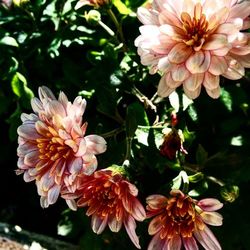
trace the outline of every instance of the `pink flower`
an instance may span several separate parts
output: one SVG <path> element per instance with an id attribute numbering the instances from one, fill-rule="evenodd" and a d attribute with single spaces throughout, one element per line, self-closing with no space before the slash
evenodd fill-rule
<path id="1" fill-rule="evenodd" d="M 121 174 L 116 171 L 114 171 L 107 169 L 96 171 L 93 175 L 88 176 L 86 175 L 82 175 L 81 184 L 76 192 L 72 194 L 65 192 L 62 197 L 66 199 L 72 199 L 80 197 L 77 202 L 77 206 L 82 207 L 88 207 L 86 214 L 91 217 L 92 215 L 91 224 L 93 231 L 97 234 L 102 234 L 107 224 L 112 232 L 119 232 L 123 224 L 131 240 L 137 248 L 140 248 L 138 237 L 135 232 L 136 226 L 135 220 L 142 221 L 145 219 L 146 215 L 145 211 L 143 207 L 136 197 L 138 195 L 138 191 L 136 187 L 125 179 Z"/>
<path id="2" fill-rule="evenodd" d="M 218 200 L 211 198 L 200 200 L 199 202 L 184 194 L 178 190 L 171 190 L 169 199 L 161 195 L 152 195 L 147 198 L 147 203 L 148 217 L 156 216 L 151 221 L 149 225 L 148 231 L 150 235 L 154 235 L 148 247 L 148 250 L 154 250 L 171 249 L 180 250 L 183 245 L 186 250 L 198 250 L 197 240 L 206 250 L 221 250 L 221 247 L 217 240 L 206 224 L 217 226 L 222 225 L 222 217 L 218 212 L 214 212 L 224 206 Z"/>
<path id="3" fill-rule="evenodd" d="M 250 68 L 250 35 L 246 32 L 242 32 L 250 27 L 250 6 L 249 1 L 225 0 L 221 1 L 207 0 L 200 1 L 196 0 L 154 0 L 152 4 L 148 8 L 140 7 L 138 10 L 138 17 L 144 25 L 140 27 L 140 31 L 141 35 L 135 40 L 135 44 L 138 48 L 138 53 L 141 58 L 141 63 L 150 67 L 150 73 L 153 74 L 158 71 L 162 72 L 162 77 L 158 86 L 158 94 L 163 97 L 166 97 L 178 87 L 182 85 L 187 96 L 193 99 L 199 96 L 202 84 L 210 97 L 217 98 L 220 96 L 220 90 L 219 79 L 220 75 L 232 80 L 239 79 L 244 76 L 245 72 L 244 68 Z"/>
<path id="4" fill-rule="evenodd" d="M 91 135 L 85 136 L 85 132 L 87 127 L 87 123 L 82 123 L 82 116 L 86 107 L 86 101 L 79 96 L 74 100 L 73 104 L 69 101 L 64 93 L 60 92 L 58 100 L 56 99 L 51 90 L 44 86 L 39 88 L 39 98 L 33 98 L 31 102 L 32 107 L 35 114 L 22 114 L 21 119 L 23 123 L 17 130 L 19 136 L 18 141 L 19 145 L 17 151 L 19 157 L 17 174 L 24 173 L 24 180 L 28 182 L 36 180 L 39 195 L 41 196 L 41 207 L 47 207 L 51 204 L 55 203 L 60 193 L 62 186 L 71 187 L 71 189 L 76 189 L 76 178 L 80 173 L 92 174 L 97 167 L 97 160 L 95 155 L 102 153 L 106 150 L 106 143 L 104 139 L 97 135 Z"/>

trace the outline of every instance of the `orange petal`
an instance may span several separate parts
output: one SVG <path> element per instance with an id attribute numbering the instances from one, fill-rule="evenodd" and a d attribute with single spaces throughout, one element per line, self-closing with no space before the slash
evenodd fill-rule
<path id="1" fill-rule="evenodd" d="M 186 64 L 187 69 L 193 74 L 200 73 L 202 73 L 208 70 L 208 68 L 210 65 L 210 57 L 211 59 L 210 52 L 208 51 L 204 51 L 206 52 L 201 51 L 197 51 L 187 59 Z"/>
<path id="2" fill-rule="evenodd" d="M 220 75 L 227 71 L 228 65 L 224 57 L 214 56 L 212 56 L 211 59 L 210 67 L 209 67 L 208 71 L 214 75 Z"/>
<path id="3" fill-rule="evenodd" d="M 192 51 L 191 47 L 187 47 L 184 43 L 177 43 L 170 51 L 168 55 L 169 61 L 173 63 L 178 64 L 185 62 L 190 55 L 191 55 Z"/>

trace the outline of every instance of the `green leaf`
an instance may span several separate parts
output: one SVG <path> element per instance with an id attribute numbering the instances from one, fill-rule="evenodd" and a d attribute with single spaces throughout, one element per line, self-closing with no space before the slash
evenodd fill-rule
<path id="1" fill-rule="evenodd" d="M 8 46 L 19 47 L 18 43 L 17 43 L 16 39 L 13 39 L 15 38 L 8 36 L 6 36 L 0 40 L 0 44 L 6 45 Z"/>
<path id="2" fill-rule="evenodd" d="M 120 13 L 124 15 L 128 15 L 128 14 L 132 13 L 132 10 L 127 7 L 121 0 L 114 0 L 113 3 L 114 5 Z"/>
<path id="3" fill-rule="evenodd" d="M 208 153 L 206 151 L 203 147 L 203 146 L 199 144 L 196 152 L 196 161 L 200 166 L 204 165 L 208 157 Z"/>

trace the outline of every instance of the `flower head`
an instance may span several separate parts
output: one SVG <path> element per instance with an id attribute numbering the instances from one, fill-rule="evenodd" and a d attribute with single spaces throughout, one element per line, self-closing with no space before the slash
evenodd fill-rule
<path id="1" fill-rule="evenodd" d="M 154 0 L 152 4 L 147 8 L 141 7 L 138 10 L 138 17 L 144 25 L 140 27 L 141 35 L 136 39 L 135 44 L 138 48 L 138 54 L 140 55 L 142 64 L 150 66 L 150 73 L 154 74 L 158 71 L 163 73 L 162 77 L 158 86 L 158 94 L 163 97 L 167 96 L 171 93 L 178 87 L 182 85 L 187 96 L 193 99 L 199 96 L 202 86 L 204 86 L 209 96 L 217 99 L 220 95 L 219 79 L 220 75 L 233 80 L 239 79 L 244 76 L 244 68 L 250 68 L 250 38 L 249 33 L 243 31 L 250 28 L 250 6 L 249 1 L 227 0 L 220 1 L 208 0 L 198 1 L 200 0 L 181 0 L 177 1 L 171 0 Z"/>
<path id="2" fill-rule="evenodd" d="M 183 144 L 184 138 L 182 133 L 181 130 L 177 130 L 173 128 L 173 129 L 168 128 L 163 130 L 164 134 L 164 139 L 162 144 L 160 147 L 160 153 L 164 156 L 171 160 L 175 159 L 176 157 L 176 153 L 179 152 L 179 151 L 184 153 L 187 154 L 187 151 L 183 148 Z"/>
<path id="3" fill-rule="evenodd" d="M 85 136 L 85 132 L 87 127 L 87 123 L 82 123 L 82 116 L 86 107 L 86 101 L 79 96 L 74 100 L 73 104 L 69 102 L 65 94 L 61 92 L 57 101 L 51 90 L 46 87 L 40 87 L 38 91 L 40 100 L 34 97 L 31 102 L 34 114 L 22 114 L 21 119 L 23 123 L 17 130 L 19 136 L 18 141 L 19 145 L 17 151 L 19 157 L 17 174 L 24 173 L 24 180 L 27 182 L 36 180 L 39 195 L 41 195 L 41 206 L 46 207 L 56 202 L 61 190 L 62 186 L 69 186 L 74 189 L 76 188 L 76 176 L 82 173 L 91 174 L 95 171 L 97 164 L 96 154 L 103 153 L 106 149 L 106 143 L 104 139 L 97 135 L 91 135 Z"/>
<path id="4" fill-rule="evenodd" d="M 65 192 L 62 198 L 69 199 L 80 197 L 77 202 L 77 206 L 82 207 L 88 207 L 86 214 L 92 216 L 91 225 L 94 232 L 101 235 L 107 224 L 112 232 L 118 232 L 121 228 L 123 224 L 131 240 L 137 248 L 140 248 L 138 237 L 135 232 L 136 226 L 135 220 L 142 221 L 145 219 L 146 215 L 145 211 L 143 207 L 136 197 L 138 195 L 138 191 L 136 187 L 125 179 L 119 172 L 106 169 L 97 171 L 92 175 L 89 176 L 83 175 L 81 179 L 81 184 L 76 192 L 72 194 Z"/>
<path id="5" fill-rule="evenodd" d="M 199 250 L 196 240 L 207 250 L 221 250 L 220 245 L 215 237 L 206 224 L 217 226 L 222 225 L 222 216 L 215 211 L 221 208 L 224 205 L 215 199 L 209 198 L 197 201 L 177 190 L 172 190 L 169 199 L 161 195 L 152 195 L 147 198 L 147 203 L 148 217 L 155 216 L 152 220 L 149 225 L 148 231 L 150 235 L 154 235 L 148 247 L 148 250 L 175 249 L 180 250 L 183 245 L 186 250 Z"/>
<path id="6" fill-rule="evenodd" d="M 96 8 L 104 7 L 105 6 L 109 6 L 112 2 L 112 0 L 79 0 L 76 5 L 75 8 L 76 9 L 78 9 L 85 5 L 90 5 L 95 7 Z"/>

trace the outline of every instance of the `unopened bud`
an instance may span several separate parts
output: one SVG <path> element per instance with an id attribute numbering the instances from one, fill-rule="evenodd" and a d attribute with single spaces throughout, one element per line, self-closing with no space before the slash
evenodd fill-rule
<path id="1" fill-rule="evenodd" d="M 195 183 L 199 182 L 199 181 L 203 180 L 204 176 L 205 175 L 201 172 L 199 172 L 195 174 L 188 177 L 190 182 Z"/>
<path id="2" fill-rule="evenodd" d="M 239 187 L 235 185 L 231 185 L 233 186 L 223 186 L 221 189 L 220 193 L 223 199 L 228 202 L 232 203 L 233 202 L 238 198 L 239 194 Z"/>
<path id="3" fill-rule="evenodd" d="M 78 9 L 85 5 L 90 5 L 95 7 L 96 8 L 105 7 L 109 8 L 111 6 L 112 2 L 112 0 L 82 0 L 78 1 L 75 7 L 75 9 Z"/>
<path id="4" fill-rule="evenodd" d="M 99 12 L 96 10 L 91 10 L 86 14 L 85 15 L 86 20 L 89 24 L 94 25 L 100 24 L 99 23 L 101 20 L 101 16 L 100 12 Z"/>

